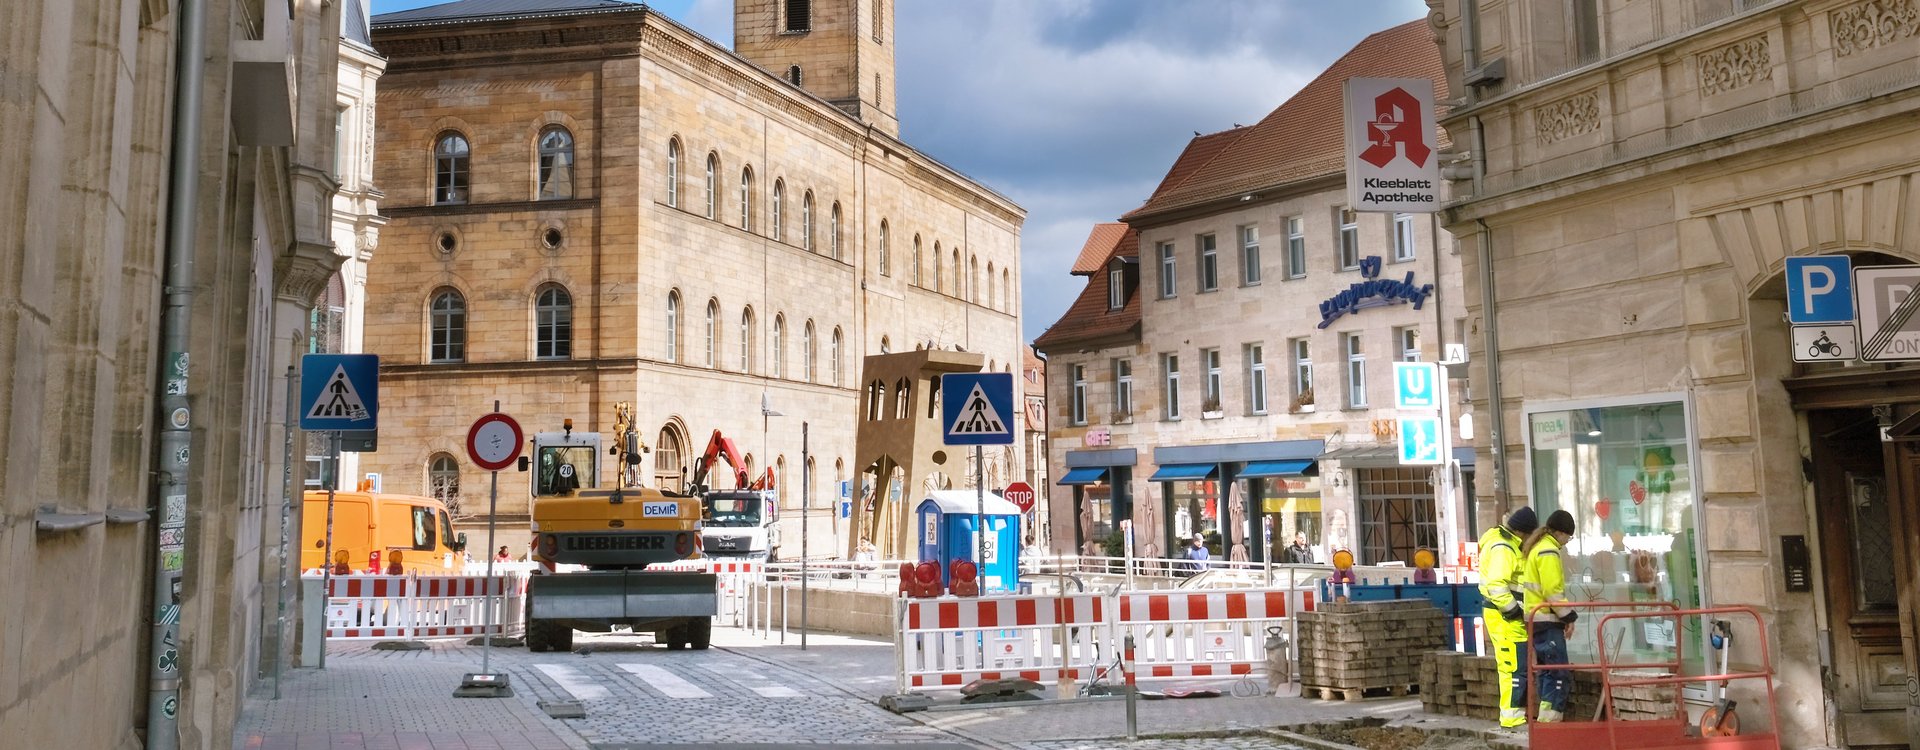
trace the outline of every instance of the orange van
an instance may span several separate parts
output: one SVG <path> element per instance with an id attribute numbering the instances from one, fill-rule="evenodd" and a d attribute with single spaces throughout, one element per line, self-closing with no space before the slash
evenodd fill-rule
<path id="1" fill-rule="evenodd" d="M 405 572 L 427 575 L 459 574 L 463 569 L 464 534 L 454 535 L 446 506 L 434 498 L 406 495 L 363 492 L 338 492 L 334 494 L 333 546 L 336 560 L 344 559 L 350 569 L 360 574 L 376 568 L 374 553 L 378 553 L 377 569 L 384 574 L 397 555 Z M 303 570 L 319 570 L 325 559 L 328 495 L 326 491 L 307 491 L 304 496 L 301 565 Z"/>

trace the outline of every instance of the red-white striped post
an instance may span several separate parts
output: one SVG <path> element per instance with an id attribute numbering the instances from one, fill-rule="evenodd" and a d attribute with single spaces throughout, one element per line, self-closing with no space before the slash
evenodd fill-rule
<path id="1" fill-rule="evenodd" d="M 1135 674 L 1135 640 L 1133 635 L 1129 634 L 1125 638 L 1121 665 L 1126 685 L 1126 707 L 1127 737 L 1130 742 L 1138 739 L 1137 724 L 1137 705 L 1138 693 Z"/>

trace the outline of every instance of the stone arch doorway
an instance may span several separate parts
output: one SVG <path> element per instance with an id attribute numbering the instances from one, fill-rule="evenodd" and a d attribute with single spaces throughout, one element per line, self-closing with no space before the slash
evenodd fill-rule
<path id="1" fill-rule="evenodd" d="M 654 447 L 654 483 L 657 488 L 676 492 L 682 489 L 686 480 L 686 453 L 688 442 L 684 427 L 675 419 L 667 422 L 658 433 Z"/>

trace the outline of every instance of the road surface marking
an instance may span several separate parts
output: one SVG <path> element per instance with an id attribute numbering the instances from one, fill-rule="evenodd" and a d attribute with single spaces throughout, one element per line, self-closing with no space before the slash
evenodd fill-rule
<path id="1" fill-rule="evenodd" d="M 798 698 L 805 697 L 802 693 L 790 687 L 775 684 L 764 675 L 742 670 L 741 666 L 729 665 L 707 664 L 705 668 L 733 681 L 743 684 L 762 697 L 771 698 Z"/>
<path id="2" fill-rule="evenodd" d="M 690 698 L 709 698 L 713 697 L 710 693 L 659 666 L 644 664 L 617 664 L 618 667 L 638 677 L 652 687 L 668 697 L 677 699 Z"/>
<path id="3" fill-rule="evenodd" d="M 604 699 L 610 697 L 610 692 L 581 674 L 570 666 L 542 664 L 535 667 L 545 674 L 562 689 L 580 701 Z"/>

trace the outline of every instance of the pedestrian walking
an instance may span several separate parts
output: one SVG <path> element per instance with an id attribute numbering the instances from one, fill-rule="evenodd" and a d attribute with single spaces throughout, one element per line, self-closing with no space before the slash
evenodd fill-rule
<path id="1" fill-rule="evenodd" d="M 1525 538 L 1540 526 L 1534 510 L 1524 505 L 1510 514 L 1504 523 L 1488 530 L 1479 540 L 1479 555 L 1481 562 L 1480 592 L 1484 598 L 1483 619 L 1493 645 L 1496 664 L 1500 677 L 1499 722 L 1502 727 L 1518 727 L 1526 724 L 1526 666 L 1528 634 L 1524 625 L 1522 574 L 1524 561 L 1519 550 Z"/>
<path id="2" fill-rule="evenodd" d="M 1525 610 L 1532 615 L 1531 639 L 1536 663 L 1544 666 L 1569 663 L 1567 639 L 1572 633 L 1578 613 L 1566 605 L 1564 566 L 1561 551 L 1575 532 L 1574 518 L 1566 510 L 1556 510 L 1548 516 L 1545 526 L 1530 533 L 1520 549 L 1525 556 L 1523 580 Z M 1536 720 L 1542 722 L 1563 721 L 1571 681 L 1568 669 L 1540 670 L 1537 682 L 1539 700 Z"/>
<path id="3" fill-rule="evenodd" d="M 1296 531 L 1293 543 L 1285 549 L 1285 562 L 1292 564 L 1311 564 L 1315 562 L 1313 550 L 1308 544 L 1305 533 Z"/>
<path id="4" fill-rule="evenodd" d="M 1192 538 L 1191 545 L 1183 554 L 1185 570 L 1183 575 L 1188 576 L 1196 575 L 1205 568 L 1209 559 L 1209 552 L 1205 545 L 1205 539 L 1203 534 L 1195 533 Z"/>

